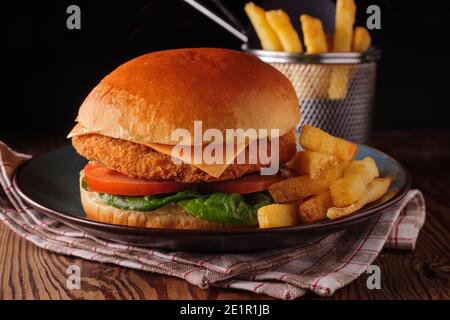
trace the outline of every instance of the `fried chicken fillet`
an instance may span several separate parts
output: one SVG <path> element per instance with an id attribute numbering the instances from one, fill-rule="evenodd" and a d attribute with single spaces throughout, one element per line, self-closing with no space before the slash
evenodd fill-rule
<path id="1" fill-rule="evenodd" d="M 246 174 L 259 171 L 262 166 L 259 160 L 257 164 L 238 164 L 234 163 L 230 164 L 220 177 L 216 178 L 194 166 L 186 163 L 175 164 L 169 155 L 162 154 L 145 145 L 126 141 L 96 134 L 90 134 L 73 137 L 72 143 L 77 152 L 81 155 L 92 161 L 98 162 L 109 168 L 113 169 L 128 176 L 136 177 L 154 180 L 172 180 L 191 183 L 198 182 L 206 182 L 236 179 Z M 295 153 L 295 136 L 294 132 L 289 132 L 279 138 L 279 162 L 282 163 L 287 161 L 292 158 Z M 248 146 L 245 151 L 247 160 L 248 154 Z M 270 154 L 270 143 L 268 143 L 269 152 Z"/>

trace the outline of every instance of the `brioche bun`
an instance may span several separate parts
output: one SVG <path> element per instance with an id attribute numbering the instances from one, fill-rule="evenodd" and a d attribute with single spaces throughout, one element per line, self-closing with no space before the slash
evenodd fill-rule
<path id="1" fill-rule="evenodd" d="M 300 110 L 295 92 L 289 80 L 275 68 L 244 52 L 223 49 L 205 48 L 169 50 L 151 53 L 136 58 L 120 66 L 103 79 L 86 98 L 79 111 L 77 121 L 89 131 L 114 138 L 142 143 L 177 144 L 171 138 L 172 131 L 178 128 L 187 129 L 192 137 L 194 133 L 194 121 L 202 121 L 202 129 L 216 128 L 225 135 L 225 129 L 278 129 L 280 137 L 293 129 L 300 120 Z M 262 133 L 259 138 L 266 137 Z"/>

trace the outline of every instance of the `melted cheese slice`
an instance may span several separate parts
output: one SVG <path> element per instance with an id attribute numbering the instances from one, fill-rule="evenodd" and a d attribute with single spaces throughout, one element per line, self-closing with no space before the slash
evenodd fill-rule
<path id="1" fill-rule="evenodd" d="M 173 149 L 177 146 L 173 145 L 154 143 L 143 143 L 132 141 L 131 142 L 145 145 L 163 154 L 174 157 L 184 162 L 194 166 L 208 174 L 216 178 L 220 177 L 230 164 L 234 162 L 235 158 L 246 148 L 250 141 L 246 141 L 246 143 L 238 144 L 233 147 L 235 152 L 226 152 L 226 146 L 221 145 L 217 147 L 223 148 L 223 160 L 221 164 L 213 163 L 214 164 L 199 163 L 195 163 L 194 158 L 194 147 L 191 147 L 191 153 L 177 152 L 172 153 Z M 90 134 L 100 134 L 99 132 L 91 131 L 81 125 L 78 122 L 68 135 L 67 138 L 72 138 L 72 137 Z M 203 145 L 202 155 L 207 145 Z"/>

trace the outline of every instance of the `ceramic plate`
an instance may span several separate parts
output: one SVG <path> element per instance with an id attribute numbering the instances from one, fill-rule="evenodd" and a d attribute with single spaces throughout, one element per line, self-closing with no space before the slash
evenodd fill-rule
<path id="1" fill-rule="evenodd" d="M 211 252 L 237 252 L 268 249 L 277 247 L 298 245 L 327 234 L 352 227 L 361 227 L 377 217 L 383 210 L 391 206 L 404 197 L 410 188 L 411 178 L 407 171 L 395 160 L 382 152 L 367 146 L 359 145 L 358 160 L 367 156 L 373 157 L 377 163 L 382 176 L 391 176 L 394 180 L 388 192 L 382 199 L 368 205 L 352 215 L 336 220 L 285 228 L 261 229 L 201 230 L 154 229 L 122 226 L 92 221 L 87 219 L 81 205 L 79 194 L 79 173 L 86 163 L 85 159 L 77 155 L 72 146 L 68 145 L 37 156 L 23 164 L 15 173 L 14 182 L 16 188 L 27 203 L 41 212 L 76 228 L 106 239 L 152 247 L 176 250 Z"/>

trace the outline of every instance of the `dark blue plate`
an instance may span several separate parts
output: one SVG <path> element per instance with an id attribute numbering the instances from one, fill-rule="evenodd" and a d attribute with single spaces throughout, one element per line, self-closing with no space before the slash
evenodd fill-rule
<path id="1" fill-rule="evenodd" d="M 378 216 L 381 211 L 391 206 L 404 197 L 410 188 L 411 180 L 409 173 L 395 160 L 382 152 L 367 146 L 359 145 L 358 160 L 368 155 L 376 160 L 382 176 L 390 176 L 394 179 L 389 191 L 383 198 L 366 206 L 352 215 L 333 221 L 322 221 L 317 223 L 284 228 L 262 229 L 203 230 L 156 229 L 121 226 L 88 220 L 82 208 L 79 195 L 79 173 L 86 163 L 85 159 L 77 155 L 72 146 L 68 145 L 34 157 L 22 165 L 16 172 L 14 178 L 14 184 L 20 194 L 27 203 L 41 212 L 76 228 L 85 231 L 102 238 L 145 246 L 175 250 L 182 250 L 212 252 L 237 252 L 268 249 L 278 247 L 297 245 L 324 235 L 351 227 L 361 226 Z"/>

